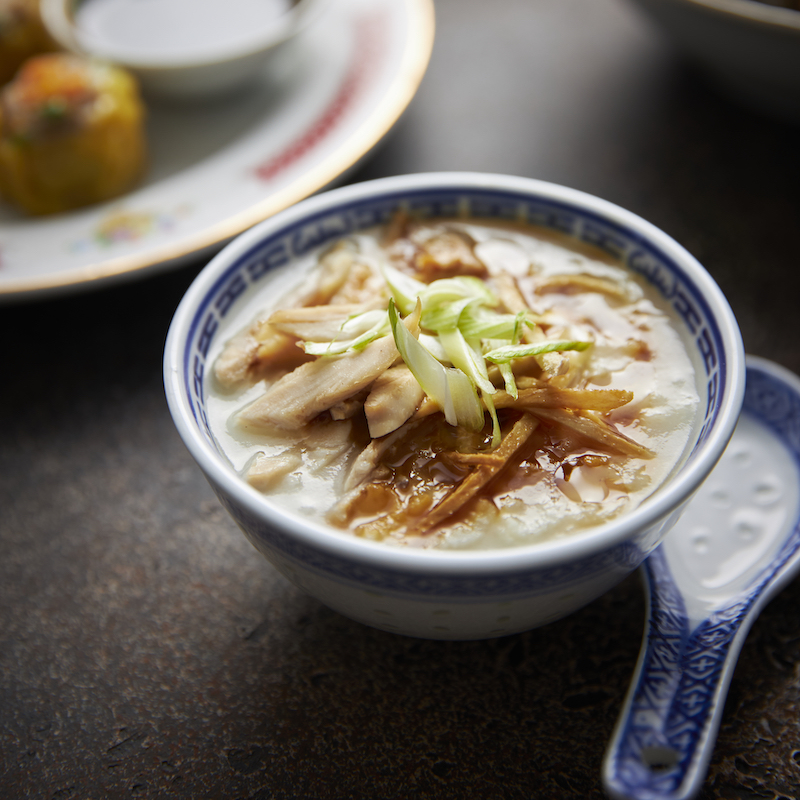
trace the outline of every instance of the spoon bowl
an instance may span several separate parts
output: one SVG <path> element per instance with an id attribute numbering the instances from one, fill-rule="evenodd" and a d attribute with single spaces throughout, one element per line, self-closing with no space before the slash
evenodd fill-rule
<path id="1" fill-rule="evenodd" d="M 605 759 L 602 779 L 609 794 L 619 800 L 687 800 L 697 794 L 705 776 L 734 668 L 748 631 L 765 605 L 794 578 L 800 568 L 800 377 L 768 361 L 748 356 L 744 406 L 736 430 L 722 458 L 688 506 L 678 523 L 642 567 L 648 599 L 647 625 L 638 664 Z"/>

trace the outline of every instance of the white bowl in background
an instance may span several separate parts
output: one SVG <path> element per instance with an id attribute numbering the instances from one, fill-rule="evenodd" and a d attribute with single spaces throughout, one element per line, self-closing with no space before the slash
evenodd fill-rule
<path id="1" fill-rule="evenodd" d="M 754 0 L 632 0 L 658 23 L 688 58 L 706 72 L 721 89 L 756 109 L 794 121 L 800 121 L 800 11 L 771 5 Z"/>
<path id="2" fill-rule="evenodd" d="M 225 94 L 251 81 L 261 72 L 269 67 L 269 62 L 277 57 L 300 31 L 314 20 L 327 0 L 294 0 L 288 10 L 263 27 L 243 31 L 241 37 L 226 44 L 211 44 L 200 52 L 154 52 L 145 44 L 122 44 L 99 35 L 76 24 L 76 15 L 81 3 L 87 0 L 41 0 L 41 13 L 45 26 L 59 45 L 72 52 L 112 62 L 129 70 L 135 75 L 145 93 L 171 98 L 204 99 Z M 192 9 L 192 2 L 186 2 L 186 9 Z M 88 0 L 101 3 L 105 0 Z"/>
<path id="3" fill-rule="evenodd" d="M 638 567 L 657 546 L 716 463 L 733 432 L 743 400 L 745 365 L 740 332 L 726 299 L 704 268 L 679 244 L 643 219 L 610 203 L 578 191 L 531 179 L 474 173 L 434 173 L 387 178 L 339 188 L 304 200 L 237 237 L 202 270 L 181 301 L 169 330 L 164 357 L 164 380 L 169 407 L 178 431 L 222 503 L 255 547 L 291 581 L 330 607 L 370 626 L 414 636 L 443 639 L 487 638 L 526 630 L 563 617 L 601 595 Z M 461 552 L 395 547 L 353 536 L 280 507 L 240 478 L 216 444 L 207 419 L 208 356 L 215 342 L 225 341 L 235 332 L 233 318 L 258 292 L 267 292 L 272 264 L 291 265 L 333 238 L 389 221 L 400 203 L 412 213 L 431 217 L 464 215 L 501 220 L 525 220 L 602 244 L 651 281 L 678 313 L 691 356 L 699 366 L 701 412 L 681 469 L 638 508 L 596 528 L 556 540 L 514 548 Z"/>

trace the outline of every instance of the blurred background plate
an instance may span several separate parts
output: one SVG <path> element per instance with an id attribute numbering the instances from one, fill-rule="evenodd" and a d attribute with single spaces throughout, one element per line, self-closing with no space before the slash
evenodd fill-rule
<path id="1" fill-rule="evenodd" d="M 397 120 L 415 93 L 428 64 L 433 44 L 434 24 L 432 0 L 332 0 L 313 26 L 303 32 L 281 63 L 249 91 L 202 105 L 148 102 L 148 131 L 152 162 L 145 182 L 136 190 L 113 201 L 66 214 L 29 218 L 4 205 L 0 209 L 0 302 L 86 289 L 116 279 L 133 278 L 208 255 L 246 228 L 337 180 L 373 148 Z"/>
<path id="2" fill-rule="evenodd" d="M 655 0 L 634 0 L 664 31 L 689 60 L 698 65 L 721 90 L 756 110 L 795 122 L 800 122 L 800 11 L 772 4 L 773 0 Z"/>

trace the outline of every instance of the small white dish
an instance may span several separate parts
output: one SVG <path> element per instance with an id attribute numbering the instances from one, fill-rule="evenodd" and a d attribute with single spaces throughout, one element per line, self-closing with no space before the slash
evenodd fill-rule
<path id="1" fill-rule="evenodd" d="M 56 41 L 69 51 L 110 61 L 126 68 L 136 76 L 145 93 L 172 98 L 206 99 L 232 91 L 253 80 L 318 14 L 326 0 L 294 0 L 285 11 L 274 16 L 247 14 L 248 6 L 242 5 L 242 28 L 231 25 L 230 36 L 222 41 L 222 30 L 214 36 L 213 26 L 218 9 L 224 9 L 221 20 L 230 20 L 233 9 L 223 5 L 194 5 L 190 0 L 173 0 L 169 8 L 163 3 L 138 3 L 138 10 L 132 3 L 119 2 L 116 16 L 99 15 L 109 4 L 109 0 L 41 0 L 41 14 L 46 27 Z M 153 31 L 130 23 L 136 20 L 136 13 L 152 16 Z M 207 42 L 199 46 L 189 46 L 192 33 L 196 41 Z M 191 15 L 191 19 L 181 23 L 183 13 Z M 126 29 L 139 32 L 125 35 Z M 253 20 L 260 20 L 254 29 Z"/>
<path id="2" fill-rule="evenodd" d="M 142 184 L 121 198 L 63 214 L 31 218 L 0 202 L 0 303 L 80 291 L 113 281 L 135 279 L 210 255 L 233 236 L 337 180 L 367 154 L 389 130 L 412 99 L 426 71 L 434 40 L 433 0 L 337 0 L 326 5 L 317 21 L 298 35 L 286 71 L 265 75 L 249 90 L 216 102 L 179 104 L 177 108 L 155 102 L 147 109 L 150 167 Z"/>
<path id="3" fill-rule="evenodd" d="M 800 122 L 800 11 L 771 5 L 754 0 L 632 0 L 662 27 L 689 60 L 697 64 L 725 92 L 757 110 Z"/>

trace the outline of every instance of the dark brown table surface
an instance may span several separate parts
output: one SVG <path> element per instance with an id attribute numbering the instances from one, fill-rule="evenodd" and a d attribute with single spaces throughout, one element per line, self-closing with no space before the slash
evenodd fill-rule
<path id="1" fill-rule="evenodd" d="M 529 633 L 490 641 L 445 643 L 398 637 L 353 623 L 303 595 L 260 558 L 224 513 L 174 430 L 161 389 L 161 354 L 168 323 L 181 296 L 202 264 L 96 291 L 0 307 L 0 798 L 602 798 L 599 767 L 639 649 L 644 609 L 637 575 L 577 614 Z M 533 176 L 586 190 L 638 212 L 676 238 L 703 262 L 727 294 L 742 327 L 746 349 L 800 372 L 800 173 L 800 129 L 750 112 L 716 93 L 683 63 L 655 29 L 622 0 L 437 0 L 437 44 L 418 95 L 389 137 L 349 181 L 417 171 L 464 169 Z M 800 798 L 800 580 L 769 604 L 748 637 L 732 685 L 702 798 Z"/>

